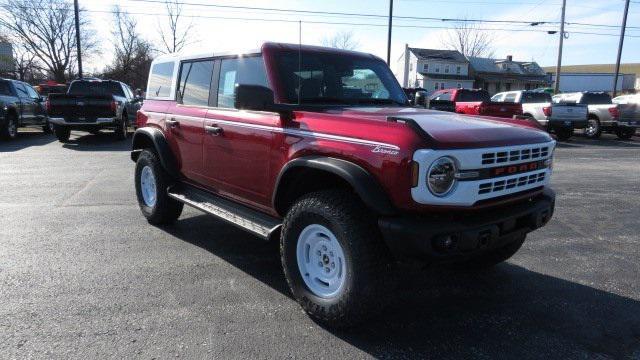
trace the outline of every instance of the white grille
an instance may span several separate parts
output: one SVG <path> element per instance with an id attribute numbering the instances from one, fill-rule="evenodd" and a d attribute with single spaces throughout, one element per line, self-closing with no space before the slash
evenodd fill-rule
<path id="1" fill-rule="evenodd" d="M 549 155 L 549 149 L 548 145 L 543 147 L 533 147 L 521 149 L 516 149 L 508 151 L 491 152 L 482 154 L 482 165 L 497 164 L 504 164 L 521 161 L 543 159 Z"/>
<path id="2" fill-rule="evenodd" d="M 490 182 L 485 182 L 480 184 L 478 190 L 478 194 L 485 194 L 494 192 L 498 192 L 522 187 L 544 181 L 546 175 L 546 171 L 537 173 L 523 176 Z"/>

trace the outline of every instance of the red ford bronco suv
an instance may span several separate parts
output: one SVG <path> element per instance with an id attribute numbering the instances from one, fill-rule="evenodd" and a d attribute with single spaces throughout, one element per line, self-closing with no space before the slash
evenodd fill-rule
<path id="1" fill-rule="evenodd" d="M 453 262 L 470 267 L 490 266 L 506 260 L 520 248 L 528 233 L 546 224 L 553 214 L 555 196 L 549 185 L 555 143 L 545 132 L 470 116 L 410 107 L 400 85 L 383 60 L 372 55 L 320 47 L 265 43 L 260 50 L 239 54 L 208 53 L 189 56 L 165 55 L 152 63 L 145 102 L 136 119 L 140 128 L 134 133 L 131 159 L 136 162 L 135 185 L 141 211 L 151 224 L 166 224 L 177 220 L 185 204 L 213 215 L 263 238 L 279 241 L 283 273 L 296 300 L 315 320 L 334 326 L 350 324 L 372 314 L 381 303 L 386 264 L 408 258 L 429 262 Z"/>

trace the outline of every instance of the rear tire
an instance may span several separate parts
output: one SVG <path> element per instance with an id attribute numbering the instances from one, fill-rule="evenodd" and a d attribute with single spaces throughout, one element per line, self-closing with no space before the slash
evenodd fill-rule
<path id="1" fill-rule="evenodd" d="M 128 136 L 128 125 L 129 127 L 128 120 L 126 114 L 123 114 L 121 120 L 117 125 L 115 131 L 115 136 L 117 140 L 126 140 Z"/>
<path id="2" fill-rule="evenodd" d="M 60 142 L 65 143 L 69 141 L 71 129 L 67 126 L 55 125 L 54 128 L 54 132 L 56 137 Z"/>
<path id="3" fill-rule="evenodd" d="M 18 120 L 16 114 L 9 113 L 6 118 L 4 124 L 0 130 L 0 137 L 7 140 L 12 140 L 16 138 L 18 134 Z"/>
<path id="4" fill-rule="evenodd" d="M 562 128 L 558 128 L 555 130 L 556 138 L 561 141 L 566 141 L 570 139 L 573 134 L 573 128 L 572 128 L 560 127 Z"/>
<path id="5" fill-rule="evenodd" d="M 162 166 L 156 154 L 149 150 L 143 150 L 136 163 L 135 174 L 135 184 L 137 197 L 140 208 L 149 223 L 156 225 L 169 224 L 175 222 L 180 215 L 183 209 L 183 203 L 177 201 L 169 197 L 167 193 L 167 189 L 174 181 Z"/>
<path id="6" fill-rule="evenodd" d="M 309 194 L 298 200 L 290 209 L 284 219 L 280 242 L 281 260 L 287 282 L 295 298 L 309 316 L 322 324 L 333 327 L 345 327 L 359 322 L 375 312 L 382 304 L 380 290 L 384 282 L 389 253 L 384 246 L 373 216 L 366 209 L 359 199 L 349 192 L 337 190 L 328 190 Z"/>
<path id="7" fill-rule="evenodd" d="M 51 123 L 47 120 L 44 126 L 43 127 L 43 132 L 46 134 L 50 134 L 54 133 L 55 130 L 54 129 L 55 125 Z"/>
<path id="8" fill-rule="evenodd" d="M 602 130 L 600 122 L 598 118 L 594 116 L 590 116 L 586 127 L 584 130 L 584 133 L 586 137 L 592 139 L 596 139 L 600 137 L 602 133 Z"/>
<path id="9" fill-rule="evenodd" d="M 617 137 L 622 140 L 628 140 L 632 138 L 635 134 L 637 129 L 633 128 L 622 128 L 620 129 L 616 129 L 615 134 L 616 132 Z"/>

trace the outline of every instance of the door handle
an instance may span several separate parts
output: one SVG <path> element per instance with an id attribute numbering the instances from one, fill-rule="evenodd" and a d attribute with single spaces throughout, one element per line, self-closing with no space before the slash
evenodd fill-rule
<path id="1" fill-rule="evenodd" d="M 176 118 L 172 118 L 170 119 L 165 121 L 167 125 L 171 128 L 175 128 L 179 126 L 180 122 L 174 119 Z"/>
<path id="2" fill-rule="evenodd" d="M 211 135 L 216 136 L 220 135 L 223 133 L 223 129 L 219 127 L 214 125 L 215 126 L 205 126 L 205 132 Z"/>

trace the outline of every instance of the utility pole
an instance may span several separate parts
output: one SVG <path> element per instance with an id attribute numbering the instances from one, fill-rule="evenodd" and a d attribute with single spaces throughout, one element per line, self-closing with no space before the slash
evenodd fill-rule
<path id="1" fill-rule="evenodd" d="M 618 76 L 619 76 L 621 58 L 624 40 L 625 34 L 628 11 L 630 0 L 626 0 L 625 5 L 622 24 L 620 37 L 616 63 L 615 72 L 613 91 L 613 97 L 616 97 L 617 93 Z"/>
<path id="2" fill-rule="evenodd" d="M 74 0 L 75 23 L 76 39 L 77 56 L 78 64 L 78 77 L 81 78 L 83 77 L 81 51 L 80 29 L 79 20 L 79 11 L 78 0 Z"/>
<path id="3" fill-rule="evenodd" d="M 565 33 L 564 30 L 565 24 L 565 20 L 566 0 L 563 0 L 562 6 L 561 19 L 559 42 L 558 58 L 556 72 L 554 92 L 556 95 L 559 91 L 559 87 L 561 74 L 562 59 L 563 43 Z"/>
<path id="4" fill-rule="evenodd" d="M 388 29 L 388 33 L 387 54 L 387 63 L 390 67 L 391 53 L 391 46 L 392 28 L 393 8 L 393 0 L 390 0 L 389 10 Z"/>

